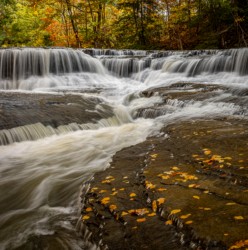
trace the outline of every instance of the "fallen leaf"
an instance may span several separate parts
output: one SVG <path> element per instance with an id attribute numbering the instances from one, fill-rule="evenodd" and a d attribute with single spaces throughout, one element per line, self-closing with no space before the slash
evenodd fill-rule
<path id="1" fill-rule="evenodd" d="M 152 203 L 152 208 L 153 212 L 156 212 L 157 210 L 157 203 L 155 199 Z"/>
<path id="2" fill-rule="evenodd" d="M 191 184 L 187 186 L 190 188 L 196 187 L 196 184 Z"/>
<path id="3" fill-rule="evenodd" d="M 204 210 L 206 211 L 210 211 L 212 209 L 210 208 L 205 207 Z"/>
<path id="4" fill-rule="evenodd" d="M 91 212 L 93 209 L 91 207 L 87 207 L 86 210 L 86 212 Z"/>
<path id="5" fill-rule="evenodd" d="M 200 199 L 200 197 L 198 196 L 193 196 L 194 199 Z"/>
<path id="6" fill-rule="evenodd" d="M 152 217 L 156 215 L 156 213 L 152 212 L 154 213 L 151 213 L 147 214 L 147 216 Z"/>
<path id="7" fill-rule="evenodd" d="M 118 190 L 123 191 L 125 190 L 125 188 L 121 188 Z"/>
<path id="8" fill-rule="evenodd" d="M 237 220 L 244 220 L 244 217 L 242 216 L 234 216 L 234 219 Z"/>
<path id="9" fill-rule="evenodd" d="M 110 197 L 106 197 L 101 200 L 101 204 L 105 205 L 106 204 L 110 202 Z"/>
<path id="10" fill-rule="evenodd" d="M 225 157 L 222 159 L 228 160 L 232 160 L 232 157 Z"/>
<path id="11" fill-rule="evenodd" d="M 230 250 L 235 249 L 239 249 L 244 247 L 247 246 L 248 246 L 248 239 L 246 240 L 242 240 L 237 242 L 232 246 L 228 249 Z"/>
<path id="12" fill-rule="evenodd" d="M 140 218 L 136 220 L 137 222 L 141 223 L 146 221 L 146 218 Z"/>
<path id="13" fill-rule="evenodd" d="M 106 180 L 110 179 L 114 179 L 114 177 L 112 176 L 108 176 L 105 178 Z"/>
<path id="14" fill-rule="evenodd" d="M 131 228 L 133 229 L 131 230 L 135 230 L 139 227 L 136 226 Z"/>
<path id="15" fill-rule="evenodd" d="M 181 170 L 177 167 L 175 166 L 171 168 L 172 170 L 176 171 Z"/>
<path id="16" fill-rule="evenodd" d="M 124 211 L 121 213 L 121 216 L 125 216 L 129 214 L 130 213 L 128 213 Z"/>
<path id="17" fill-rule="evenodd" d="M 117 209 L 117 206 L 113 204 L 109 206 L 110 211 L 112 212 Z"/>
<path id="18" fill-rule="evenodd" d="M 100 190 L 99 192 L 100 194 L 103 193 L 107 192 L 107 190 Z"/>
<path id="19" fill-rule="evenodd" d="M 186 225 L 191 224 L 194 222 L 192 221 L 186 221 L 185 224 L 188 224 Z"/>
<path id="20" fill-rule="evenodd" d="M 236 203 L 232 202 L 228 203 L 226 203 L 227 206 L 236 205 L 238 205 Z"/>
<path id="21" fill-rule="evenodd" d="M 111 194 L 113 196 L 117 194 L 119 192 L 116 191 Z"/>
<path id="22" fill-rule="evenodd" d="M 210 155 L 211 153 L 211 151 L 209 150 L 205 150 L 204 153 L 206 155 Z"/>
<path id="23" fill-rule="evenodd" d="M 191 216 L 191 214 L 188 214 L 180 216 L 181 219 L 186 219 Z"/>
<path id="24" fill-rule="evenodd" d="M 148 181 L 147 180 L 145 184 L 147 189 L 153 189 L 157 186 Z"/>
<path id="25" fill-rule="evenodd" d="M 128 196 L 133 197 L 138 196 L 134 193 L 132 193 Z"/>
<path id="26" fill-rule="evenodd" d="M 128 179 L 128 176 L 124 176 L 123 179 Z"/>
<path id="27" fill-rule="evenodd" d="M 170 215 L 179 213 L 180 211 L 181 213 L 181 209 L 175 209 L 171 211 Z"/>
<path id="28" fill-rule="evenodd" d="M 209 192 L 209 190 L 206 190 L 202 193 L 208 194 Z"/>
<path id="29" fill-rule="evenodd" d="M 165 202 L 165 198 L 159 198 L 157 199 L 158 205 L 164 204 L 163 203 Z"/>
<path id="30" fill-rule="evenodd" d="M 155 159 L 158 155 L 159 154 L 154 154 L 150 155 L 151 157 L 151 158 Z"/>
<path id="31" fill-rule="evenodd" d="M 192 157 L 195 157 L 193 158 L 200 156 L 196 154 L 193 154 Z"/>
<path id="32" fill-rule="evenodd" d="M 166 191 L 168 189 L 164 188 L 158 188 L 157 191 L 162 192 L 162 191 Z"/>
<path id="33" fill-rule="evenodd" d="M 167 225 L 172 225 L 173 224 L 172 220 L 168 220 L 164 223 Z"/>
<path id="34" fill-rule="evenodd" d="M 85 215 L 82 217 L 82 220 L 88 220 L 90 217 L 91 216 Z"/>

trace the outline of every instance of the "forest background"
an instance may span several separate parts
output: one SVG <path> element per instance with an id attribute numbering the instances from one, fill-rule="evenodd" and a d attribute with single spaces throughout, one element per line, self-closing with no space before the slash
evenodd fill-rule
<path id="1" fill-rule="evenodd" d="M 76 47 L 114 48 L 119 49 L 123 48 L 140 49 L 208 49 L 239 47 L 247 47 L 248 41 L 248 0 L 125 0 L 0 0 L 0 47 L 20 47 L 24 46 L 41 47 L 54 46 L 61 47 Z"/>

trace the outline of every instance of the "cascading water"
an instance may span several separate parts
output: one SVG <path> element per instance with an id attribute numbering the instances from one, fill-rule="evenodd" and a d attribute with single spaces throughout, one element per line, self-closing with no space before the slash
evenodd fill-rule
<path id="1" fill-rule="evenodd" d="M 7 128 L 0 131 L 0 212 L 0 249 L 92 249 L 96 247 L 85 240 L 76 230 L 76 223 L 79 216 L 80 205 L 79 198 L 81 185 L 89 180 L 95 172 L 107 168 L 112 157 L 117 151 L 145 140 L 147 136 L 157 133 L 162 126 L 181 120 L 222 116 L 234 116 L 244 118 L 247 113 L 248 69 L 248 49 L 241 49 L 222 51 L 189 51 L 183 52 L 95 50 L 49 49 L 0 49 L 0 94 L 10 93 L 13 99 L 18 95 L 28 92 L 33 98 L 40 93 L 46 93 L 50 96 L 60 93 L 73 93 L 83 99 L 87 97 L 81 93 L 86 93 L 94 100 L 101 99 L 101 106 L 97 101 L 93 109 L 85 111 L 98 113 L 101 119 L 77 123 L 73 121 L 68 124 L 60 125 L 36 123 L 19 126 L 17 121 Z M 8 103 L 0 103 L 0 116 L 24 102 L 13 105 L 10 97 Z M 59 102 L 45 104 L 41 101 L 37 108 L 50 105 L 59 106 Z M 182 98 L 185 91 L 193 96 L 191 100 Z M 163 87 L 163 94 L 156 94 Z M 205 91 L 210 88 L 208 95 Z"/>

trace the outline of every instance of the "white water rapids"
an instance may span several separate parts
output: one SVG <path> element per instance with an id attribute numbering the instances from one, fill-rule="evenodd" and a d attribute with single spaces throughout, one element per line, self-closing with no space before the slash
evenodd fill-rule
<path id="1" fill-rule="evenodd" d="M 34 124 L 4 130 L 0 130 L 0 142 L 7 145 L 0 146 L 0 249 L 90 249 L 96 247 L 85 240 L 76 229 L 76 223 L 80 215 L 80 191 L 83 183 L 89 180 L 95 172 L 106 169 L 115 153 L 124 148 L 144 141 L 148 136 L 157 134 L 162 126 L 185 119 L 208 118 L 219 116 L 234 116 L 245 119 L 247 114 L 248 72 L 248 49 L 222 51 L 164 52 L 97 50 L 85 50 L 85 53 L 79 50 L 63 49 L 30 49 L 12 49 L 0 50 L 0 86 L 1 92 L 17 93 L 62 93 L 69 92 L 84 98 L 90 96 L 100 98 L 105 105 L 102 109 L 112 109 L 114 115 L 108 118 L 104 118 L 94 123 L 67 125 L 60 129 Z M 139 93 L 151 87 L 167 87 L 179 82 L 198 83 L 217 86 L 212 95 L 203 100 L 186 100 L 168 99 L 158 115 L 147 119 L 153 107 L 165 102 L 158 94 L 148 98 Z M 183 92 L 188 91 L 197 92 L 194 88 L 181 87 L 176 90 Z M 237 102 L 242 96 L 242 103 Z M 142 108 L 144 111 L 140 116 Z"/>

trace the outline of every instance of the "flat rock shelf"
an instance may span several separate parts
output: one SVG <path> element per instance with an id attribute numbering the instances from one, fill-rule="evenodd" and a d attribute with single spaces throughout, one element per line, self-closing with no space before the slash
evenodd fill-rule
<path id="1" fill-rule="evenodd" d="M 248 215 L 248 178 L 247 174 L 248 160 L 247 144 L 248 138 L 247 121 L 238 119 L 197 120 L 181 122 L 168 126 L 161 131 L 161 136 L 151 137 L 142 143 L 122 150 L 115 155 L 110 167 L 105 171 L 96 174 L 83 200 L 82 220 L 92 232 L 92 240 L 99 243 L 102 249 L 247 249 Z"/>

